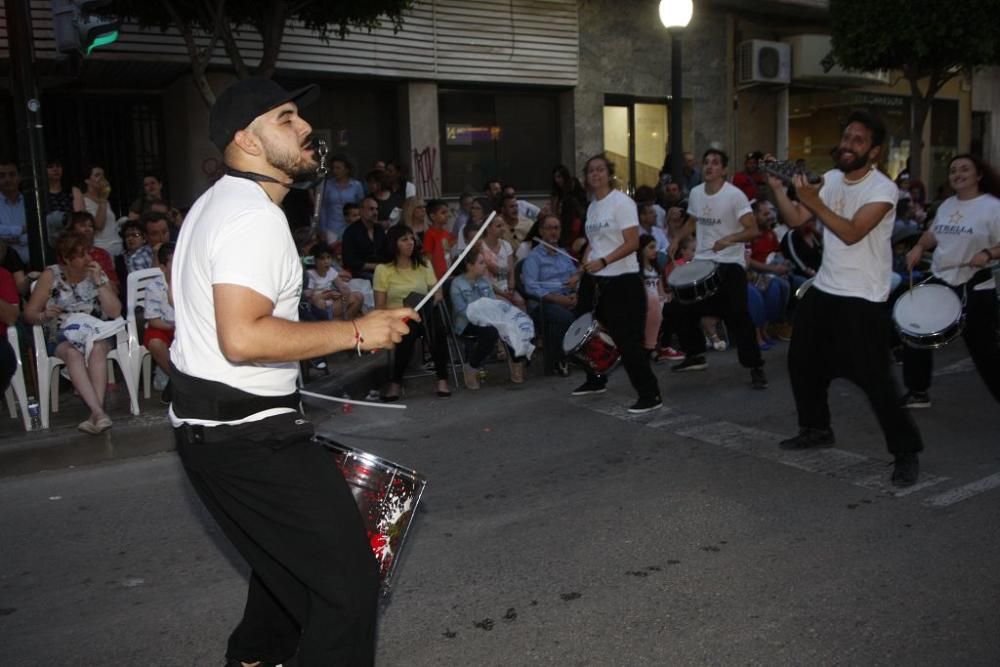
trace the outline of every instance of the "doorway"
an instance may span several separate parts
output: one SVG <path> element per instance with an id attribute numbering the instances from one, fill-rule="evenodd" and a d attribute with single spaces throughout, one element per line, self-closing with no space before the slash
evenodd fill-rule
<path id="1" fill-rule="evenodd" d="M 646 185 L 654 187 L 659 183 L 659 175 L 667 155 L 669 109 L 667 104 L 654 100 L 645 100 L 608 96 L 605 100 L 603 112 L 604 128 L 604 150 L 616 166 L 617 188 L 632 196 L 638 186 Z"/>

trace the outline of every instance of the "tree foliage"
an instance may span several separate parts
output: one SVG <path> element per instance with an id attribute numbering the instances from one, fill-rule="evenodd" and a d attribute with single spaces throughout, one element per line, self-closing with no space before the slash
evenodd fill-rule
<path id="1" fill-rule="evenodd" d="M 975 68 L 1000 63 L 1000 41 L 997 36 L 1000 0 L 966 0 L 956 3 L 936 0 L 830 0 L 831 40 L 836 61 L 846 69 L 865 70 L 891 69 L 900 71 L 909 83 L 913 108 L 913 122 L 911 126 L 911 171 L 918 176 L 920 172 L 923 128 L 934 97 L 949 80 L 963 74 L 970 75 Z"/>
<path id="2" fill-rule="evenodd" d="M 219 45 L 224 49 L 237 75 L 242 78 L 253 75 L 269 77 L 274 74 L 288 21 L 299 21 L 326 42 L 334 35 L 343 38 L 352 30 L 371 30 L 380 26 L 383 20 L 389 20 L 397 31 L 402 28 L 403 12 L 413 6 L 413 0 L 211 0 L 114 0 L 105 11 L 121 18 L 135 20 L 141 27 L 165 31 L 175 28 L 184 39 L 192 64 L 193 75 L 207 105 L 214 103 L 214 94 L 205 76 L 209 64 Z M 255 68 L 248 67 L 237 37 L 244 31 L 251 31 L 259 37 L 263 55 Z M 199 47 L 198 36 L 209 36 L 208 47 Z"/>

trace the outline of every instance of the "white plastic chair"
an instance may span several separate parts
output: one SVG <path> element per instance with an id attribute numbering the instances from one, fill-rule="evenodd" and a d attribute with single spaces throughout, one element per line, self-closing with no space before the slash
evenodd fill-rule
<path id="1" fill-rule="evenodd" d="M 151 364 L 151 355 L 140 339 L 135 314 L 136 308 L 145 306 L 145 290 L 150 282 L 163 274 L 160 268 L 150 268 L 130 272 L 127 277 L 126 295 L 127 311 L 126 317 L 128 338 L 129 358 L 134 386 L 138 387 L 141 378 L 144 398 L 150 398 L 152 369 Z"/>
<path id="2" fill-rule="evenodd" d="M 16 369 L 5 395 L 6 401 L 11 418 L 17 418 L 17 410 L 15 406 L 15 399 L 20 408 L 20 412 L 26 432 L 32 430 L 31 418 L 28 410 L 26 388 L 19 342 L 19 336 L 15 324 L 7 327 L 7 338 L 14 351 L 17 363 Z"/>
<path id="3" fill-rule="evenodd" d="M 64 364 L 62 359 L 48 354 L 46 335 L 41 325 L 34 325 L 32 328 L 37 372 L 39 409 L 41 423 L 43 429 L 49 428 L 49 412 L 59 412 L 59 383 L 56 374 Z M 116 362 L 121 370 L 129 396 L 131 414 L 136 415 L 140 413 L 136 383 L 132 369 L 127 328 L 116 333 L 116 347 L 109 351 L 107 357 L 108 362 Z M 33 282 L 31 286 L 32 292 L 37 283 Z M 114 377 L 109 372 L 109 378 Z"/>

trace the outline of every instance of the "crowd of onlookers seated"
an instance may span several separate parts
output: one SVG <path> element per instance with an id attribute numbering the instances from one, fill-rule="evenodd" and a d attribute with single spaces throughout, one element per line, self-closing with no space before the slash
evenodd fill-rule
<path id="1" fill-rule="evenodd" d="M 103 405 L 108 381 L 106 357 L 112 348 L 111 338 L 93 339 L 108 322 L 116 323 L 127 314 L 127 281 L 130 273 L 158 267 L 162 273 L 146 285 L 144 311 L 138 319 L 143 323 L 142 340 L 157 366 L 157 388 L 168 392 L 169 346 L 172 340 L 173 311 L 169 294 L 169 269 L 173 246 L 170 241 L 182 226 L 183 216 L 165 200 L 161 177 L 151 172 L 142 176 L 141 193 L 131 202 L 125 215 L 118 216 L 109 198 L 110 186 L 103 166 L 93 164 L 85 166 L 76 185 L 66 186 L 61 158 L 48 159 L 46 234 L 55 261 L 36 274 L 28 270 L 27 221 L 17 162 L 0 157 L 0 300 L 0 329 L 15 326 L 24 328 L 19 338 L 27 347 L 31 326 L 42 326 L 47 354 L 61 360 L 75 391 L 89 411 L 88 418 L 77 426 L 81 431 L 97 435 L 113 425 Z M 5 335 L 0 340 L 0 389 L 5 391 L 16 368 L 16 357 Z"/>
<path id="2" fill-rule="evenodd" d="M 470 321 L 467 308 L 478 299 L 490 299 L 531 316 L 547 373 L 569 373 L 562 337 L 578 316 L 579 261 L 585 252 L 588 197 L 580 181 L 562 164 L 553 169 L 550 196 L 537 205 L 518 197 L 514 186 L 490 178 L 479 193 L 463 192 L 454 208 L 442 199 L 423 200 L 396 161 L 377 162 L 359 182 L 347 157 L 335 156 L 320 195 L 318 225 L 308 227 L 288 210 L 303 264 L 302 319 L 353 319 L 367 310 L 415 303 L 444 275 L 492 214 L 494 219 L 425 312 L 394 352 L 384 400 L 393 401 L 402 395 L 404 374 L 421 338 L 426 368 L 434 370 L 436 395 L 449 396 L 449 340 L 464 351 L 464 384 L 478 389 L 488 358 L 507 362 L 512 382 L 524 382 L 527 357 L 515 353 L 496 327 Z M 0 159 L 0 201 L 5 218 L 0 221 L 0 327 L 14 325 L 24 301 L 23 322 L 45 326 L 50 352 L 64 361 L 76 392 L 91 411 L 81 430 L 100 433 L 111 425 L 103 406 L 105 364 L 84 364 L 79 347 L 60 333 L 70 313 L 87 313 L 102 321 L 117 317 L 128 309 L 126 284 L 130 273 L 155 267 L 166 271 L 146 292 L 143 341 L 155 361 L 157 388 L 169 394 L 169 352 L 173 323 L 169 284 L 171 242 L 183 224 L 183 216 L 165 200 L 162 179 L 151 173 L 143 176 L 140 193 L 120 218 L 110 205 L 108 180 L 101 165 L 87 165 L 77 185 L 66 188 L 60 159 L 48 161 L 48 226 L 57 261 L 38 276 L 37 289 L 30 294 L 23 212 L 17 228 L 16 207 L 21 198 L 16 164 Z M 814 220 L 792 230 L 781 224 L 770 201 L 763 167 L 774 157 L 753 151 L 731 181 L 750 198 L 759 234 L 747 247 L 748 305 L 762 350 L 789 338 L 796 295 L 807 289 L 822 260 L 821 234 Z M 701 179 L 692 157 L 687 153 L 683 183 L 673 182 L 665 172 L 657 185 L 637 187 L 634 195 L 641 236 L 638 257 L 647 291 L 646 346 L 654 360 L 682 358 L 675 345 L 670 273 L 694 257 L 695 239 L 677 239 L 677 232 L 688 216 L 686 196 Z M 935 205 L 926 201 L 925 186 L 901 175 L 897 219 L 892 238 L 894 257 L 903 257 L 932 219 Z M 709 349 L 726 350 L 725 334 L 716 318 L 704 318 L 703 327 Z M 0 342 L 0 380 L 5 388 L 14 362 L 4 338 Z M 107 354 L 106 343 L 92 347 L 98 359 Z M 326 359 L 314 359 L 313 368 L 325 369 Z"/>

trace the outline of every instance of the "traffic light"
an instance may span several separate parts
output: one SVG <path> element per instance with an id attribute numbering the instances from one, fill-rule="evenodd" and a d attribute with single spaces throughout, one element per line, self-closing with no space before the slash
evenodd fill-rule
<path id="1" fill-rule="evenodd" d="M 53 29 L 57 51 L 63 54 L 78 54 L 89 55 L 95 48 L 109 44 L 118 39 L 120 24 L 116 19 L 101 16 L 98 10 L 111 3 L 111 0 L 51 0 L 53 15 Z"/>

